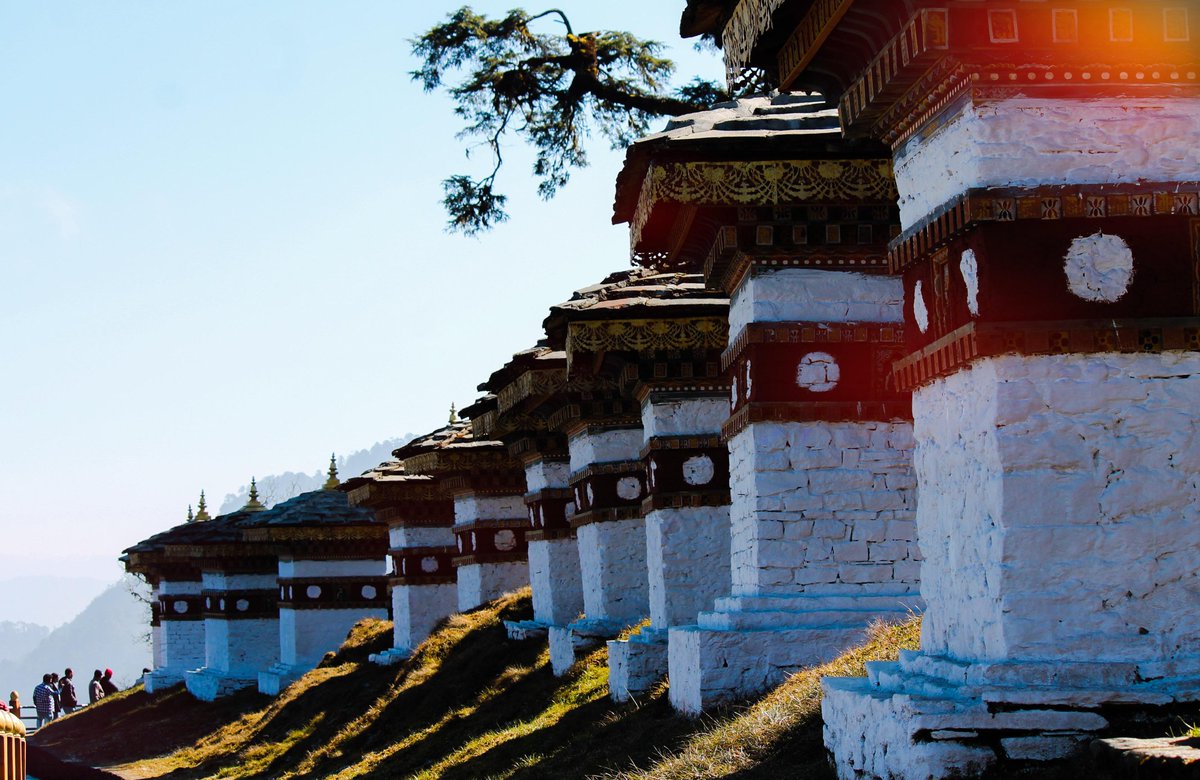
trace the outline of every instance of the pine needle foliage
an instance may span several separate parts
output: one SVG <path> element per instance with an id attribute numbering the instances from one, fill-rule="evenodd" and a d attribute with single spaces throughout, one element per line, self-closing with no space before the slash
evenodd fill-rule
<path id="1" fill-rule="evenodd" d="M 673 92 L 668 84 L 676 66 L 662 55 L 663 44 L 621 31 L 575 32 L 567 15 L 557 8 L 532 15 L 519 7 L 498 19 L 488 18 L 465 6 L 410 43 L 422 66 L 410 74 L 427 91 L 445 89 L 455 103 L 455 112 L 465 124 L 458 137 L 489 148 L 494 166 L 486 176 L 453 175 L 442 182 L 449 230 L 474 236 L 507 219 L 506 196 L 496 190 L 496 177 L 503 163 L 502 140 L 513 134 L 536 151 L 533 174 L 538 181 L 538 195 L 547 200 L 569 181 L 571 170 L 587 166 L 586 140 L 595 132 L 620 149 L 648 131 L 652 118 L 701 110 L 728 96 L 718 84 L 698 79 Z"/>

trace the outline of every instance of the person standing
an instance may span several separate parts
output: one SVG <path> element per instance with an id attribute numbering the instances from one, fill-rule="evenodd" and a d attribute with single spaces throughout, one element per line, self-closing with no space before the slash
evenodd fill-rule
<path id="1" fill-rule="evenodd" d="M 60 716 L 62 707 L 61 706 L 59 683 L 59 677 L 57 673 L 51 673 L 50 685 L 53 704 L 52 718 L 56 719 Z"/>
<path id="2" fill-rule="evenodd" d="M 17 717 L 21 719 L 21 704 L 19 694 L 16 690 L 10 692 L 9 703 L 9 711 Z"/>
<path id="3" fill-rule="evenodd" d="M 78 707 L 78 700 L 76 690 L 73 681 L 73 670 L 70 668 L 66 668 L 59 684 L 59 696 L 63 714 L 69 714 Z"/>
<path id="4" fill-rule="evenodd" d="M 101 699 L 105 695 L 102 683 L 102 672 L 99 670 L 95 670 L 94 675 L 89 685 L 89 700 L 92 705 Z"/>
<path id="5" fill-rule="evenodd" d="M 117 693 L 119 689 L 112 679 L 113 673 L 111 669 L 106 669 L 101 682 L 105 697 L 106 696 Z"/>
<path id="6" fill-rule="evenodd" d="M 33 694 L 34 705 L 37 713 L 37 721 L 36 728 L 40 729 L 45 724 L 52 720 L 54 711 L 54 701 L 51 682 L 51 674 L 44 674 L 42 683 L 35 687 Z"/>

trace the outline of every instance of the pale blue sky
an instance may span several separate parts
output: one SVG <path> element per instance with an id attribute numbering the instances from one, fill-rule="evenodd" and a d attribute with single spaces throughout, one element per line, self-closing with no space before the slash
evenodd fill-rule
<path id="1" fill-rule="evenodd" d="M 511 148 L 500 184 L 510 197 L 512 221 L 478 240 L 444 234 L 439 181 L 476 163 L 464 161 L 449 101 L 423 92 L 405 75 L 415 66 L 406 40 L 437 22 L 460 3 L 248 1 L 0 0 L 0 333 L 0 529 L 0 579 L 33 570 L 114 575 L 118 550 L 180 520 L 202 487 L 215 501 L 256 474 L 321 469 L 331 451 L 344 453 L 405 432 L 425 432 L 444 421 L 449 403 L 467 404 L 486 375 L 537 338 L 547 307 L 628 262 L 626 229 L 610 225 L 613 183 L 621 158 L 597 138 L 590 168 L 549 204 L 536 200 L 525 154 Z M 623 28 L 670 43 L 683 75 L 721 76 L 719 59 L 676 38 L 681 2 L 583 1 L 559 2 L 578 29 Z M 516 2 L 477 2 L 475 9 L 498 14 Z"/>

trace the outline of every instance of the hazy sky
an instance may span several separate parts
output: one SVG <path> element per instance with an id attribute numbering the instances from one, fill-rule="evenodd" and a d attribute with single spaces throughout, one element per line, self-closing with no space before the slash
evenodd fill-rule
<path id="1" fill-rule="evenodd" d="M 215 503 L 253 475 L 323 468 L 331 451 L 346 453 L 387 437 L 430 430 L 443 422 L 450 402 L 469 403 L 480 380 L 538 337 L 547 306 L 628 263 L 626 229 L 610 225 L 614 180 L 621 158 L 597 138 L 590 168 L 549 204 L 536 200 L 525 154 L 510 148 L 501 185 L 510 198 L 511 221 L 478 240 L 443 233 L 440 180 L 451 173 L 482 170 L 487 156 L 465 162 L 448 100 L 423 93 L 405 74 L 416 66 L 406 40 L 436 23 L 460 3 L 378 1 L 0 0 L 0 333 L 0 578 L 38 572 L 116 575 L 118 550 L 181 520 L 202 487 Z M 670 43 L 683 75 L 721 76 L 719 59 L 676 38 L 683 2 L 558 2 L 578 29 L 623 28 Z M 517 3 L 475 2 L 475 9 L 498 14 Z"/>

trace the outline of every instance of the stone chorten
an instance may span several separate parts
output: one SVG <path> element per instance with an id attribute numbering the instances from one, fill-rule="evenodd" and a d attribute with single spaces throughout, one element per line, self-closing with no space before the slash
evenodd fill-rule
<path id="1" fill-rule="evenodd" d="M 457 591 L 455 571 L 452 560 L 457 553 L 453 531 L 454 515 L 453 500 L 438 488 L 436 478 L 428 475 L 407 474 L 400 460 L 387 461 L 357 477 L 344 481 L 339 489 L 347 491 L 351 505 L 370 508 L 378 520 L 388 526 L 391 565 L 389 582 L 394 626 L 392 648 L 370 659 L 385 666 L 403 660 L 427 637 L 438 622 L 457 610 Z"/>
<path id="2" fill-rule="evenodd" d="M 1195 465 L 1200 453 L 1200 181 L 1200 12 L 1182 1 L 941 4 L 762 0 L 737 5 L 692 0 L 693 19 L 724 42 L 730 67 L 752 64 L 772 70 L 782 86 L 816 87 L 836 101 L 846 134 L 880 139 L 892 148 L 903 232 L 890 243 L 890 268 L 904 280 L 905 355 L 895 367 L 900 386 L 913 392 L 925 617 L 920 651 L 872 668 L 868 678 L 825 681 L 825 736 L 841 777 L 940 778 L 1000 765 L 1060 759 L 1131 711 L 1200 699 L 1200 612 L 1195 611 L 1200 522 Z"/>

